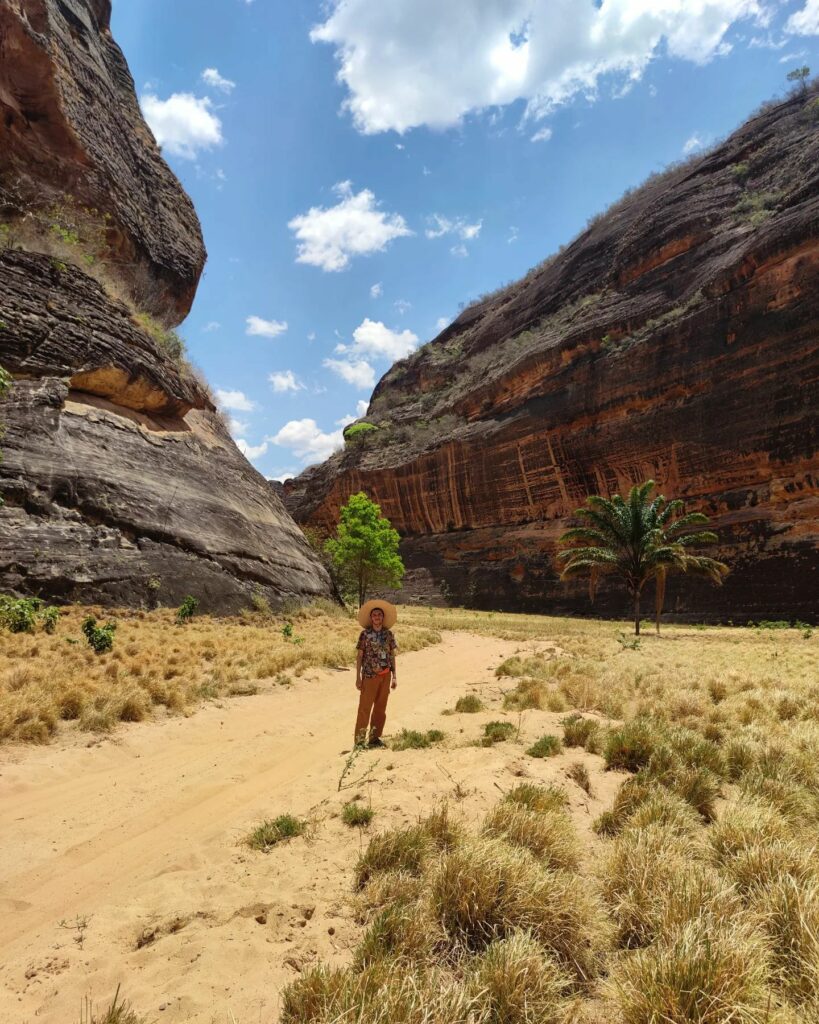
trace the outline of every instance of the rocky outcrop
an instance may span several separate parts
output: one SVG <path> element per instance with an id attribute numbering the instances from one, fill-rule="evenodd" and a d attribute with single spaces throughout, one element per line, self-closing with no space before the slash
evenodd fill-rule
<path id="1" fill-rule="evenodd" d="M 206 257 L 199 222 L 191 202 L 163 158 L 141 115 L 127 63 L 109 31 L 111 0 L 0 0 L 0 182 L 17 208 L 17 214 L 69 204 L 76 209 L 93 211 L 106 238 L 106 268 L 109 276 L 117 276 L 140 308 L 166 323 L 179 323 L 189 311 Z"/>
<path id="2" fill-rule="evenodd" d="M 199 224 L 190 201 L 163 160 L 139 112 L 127 66 L 108 30 L 109 0 L 0 0 L 0 359 L 15 381 L 0 410 L 6 429 L 0 473 L 0 589 L 57 599 L 110 603 L 178 603 L 188 592 L 198 597 L 206 611 L 239 611 L 257 592 L 275 604 L 332 594 L 327 574 L 269 486 L 237 450 L 202 381 L 185 360 L 178 337 L 166 327 L 178 322 L 190 307 L 205 257 Z"/>
<path id="3" fill-rule="evenodd" d="M 402 553 L 413 578 L 437 583 L 440 599 L 476 607 L 589 613 L 586 588 L 559 583 L 554 560 L 557 539 L 587 494 L 623 491 L 636 481 L 654 477 L 664 493 L 710 515 L 720 536 L 718 555 L 733 567 L 723 587 L 678 577 L 670 584 L 667 605 L 673 614 L 698 619 L 815 618 L 819 607 L 819 466 L 816 455 L 819 306 L 819 98 L 810 93 L 766 109 L 711 152 L 654 178 L 611 208 L 569 246 L 517 283 L 468 307 L 437 339 L 391 369 L 376 388 L 366 419 L 379 428 L 355 439 L 346 450 L 286 485 L 286 503 L 298 522 L 329 527 L 349 493 L 362 489 L 375 498 L 402 535 Z M 608 585 L 600 588 L 594 611 L 624 614 L 623 597 Z"/>

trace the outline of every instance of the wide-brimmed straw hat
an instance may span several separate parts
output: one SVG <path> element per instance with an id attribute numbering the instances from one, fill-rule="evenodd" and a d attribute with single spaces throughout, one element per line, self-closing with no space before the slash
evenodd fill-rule
<path id="1" fill-rule="evenodd" d="M 381 609 L 384 614 L 384 628 L 391 629 L 397 619 L 397 608 L 391 603 L 382 599 L 371 599 L 363 604 L 360 608 L 358 614 L 358 620 L 363 629 L 371 627 L 371 612 L 375 609 Z"/>

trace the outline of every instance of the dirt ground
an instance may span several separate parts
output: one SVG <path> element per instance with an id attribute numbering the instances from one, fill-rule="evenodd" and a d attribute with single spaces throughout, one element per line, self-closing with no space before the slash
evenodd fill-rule
<path id="1" fill-rule="evenodd" d="M 207 705 L 191 717 L 133 724 L 104 739 L 76 737 L 45 747 L 10 746 L 0 749 L 0 1023 L 75 1022 L 86 997 L 102 1012 L 118 987 L 136 1011 L 152 1021 L 245 1024 L 276 1021 L 281 988 L 314 959 L 345 964 L 360 933 L 350 906 L 352 869 L 368 835 L 341 823 L 342 804 L 358 793 L 376 811 L 371 830 L 412 822 L 443 800 L 472 823 L 520 778 L 563 783 L 581 836 L 596 844 L 589 823 L 610 803 L 622 776 L 602 771 L 602 759 L 577 749 L 543 761 L 525 756 L 525 747 L 545 732 L 559 732 L 560 713 L 501 711 L 502 690 L 512 684 L 493 675 L 499 662 L 522 648 L 520 643 L 460 633 L 445 633 L 442 643 L 399 659 L 399 689 L 391 696 L 387 730 L 439 728 L 447 734 L 443 745 L 423 750 L 365 752 L 345 781 L 353 783 L 371 768 L 368 780 L 337 791 L 350 743 L 356 696 L 352 670 L 310 671 L 291 688 Z M 287 812 L 311 820 L 308 833 L 260 854 L 243 845 L 242 839 L 260 820 Z M 519 739 L 487 748 L 474 745 L 484 723 L 500 717 L 520 726 Z M 441 716 L 459 696 L 476 691 L 488 707 L 483 713 Z M 580 759 L 590 768 L 593 799 L 565 776 L 567 767 Z M 551 645 L 541 640 L 524 649 L 548 651 Z"/>

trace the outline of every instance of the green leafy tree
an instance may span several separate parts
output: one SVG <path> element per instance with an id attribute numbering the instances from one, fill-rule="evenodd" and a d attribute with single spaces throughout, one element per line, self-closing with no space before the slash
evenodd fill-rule
<path id="1" fill-rule="evenodd" d="M 801 95 L 807 92 L 807 81 L 810 75 L 810 69 L 807 65 L 794 69 L 787 74 L 787 80 L 795 84 Z"/>
<path id="2" fill-rule="evenodd" d="M 398 533 L 381 513 L 380 507 L 361 492 L 351 496 L 340 512 L 340 520 L 335 537 L 328 539 L 324 546 L 333 566 L 343 596 L 350 599 L 357 598 L 360 605 L 375 587 L 400 587 L 405 569 L 398 552 L 400 539 Z"/>
<path id="3" fill-rule="evenodd" d="M 570 545 L 556 556 L 564 564 L 560 579 L 589 575 L 590 599 L 593 601 L 600 577 L 613 574 L 623 580 L 632 598 L 636 636 L 640 634 L 640 603 L 643 590 L 652 579 L 656 585 L 656 624 L 658 633 L 668 575 L 675 573 L 688 573 L 704 576 L 719 584 L 729 568 L 723 563 L 692 552 L 691 548 L 717 542 L 716 533 L 699 528 L 708 523 L 708 517 L 701 513 L 682 514 L 685 506 L 681 500 L 668 501 L 661 495 L 649 500 L 656 483 L 651 480 L 631 488 L 627 499 L 617 494 L 610 498 L 589 496 L 584 507 L 573 513 L 583 523 L 563 534 L 559 543 Z"/>

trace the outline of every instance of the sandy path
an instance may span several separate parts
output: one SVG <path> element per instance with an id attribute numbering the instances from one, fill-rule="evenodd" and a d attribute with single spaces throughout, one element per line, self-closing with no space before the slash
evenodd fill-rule
<path id="1" fill-rule="evenodd" d="M 359 932 L 347 905 L 352 865 L 366 837 L 341 825 L 337 812 L 351 793 L 336 793 L 355 706 L 351 672 L 315 672 L 294 687 L 205 707 L 193 716 L 124 727 L 110 740 L 88 747 L 5 748 L 0 755 L 0 1023 L 75 1022 L 86 994 L 101 1008 L 120 984 L 134 1007 L 154 1021 L 274 1022 L 280 988 L 315 957 L 343 962 Z M 391 699 L 389 727 L 444 728 L 448 750 L 381 754 L 368 792 L 380 827 L 406 822 L 452 791 L 454 778 L 473 786 L 478 807 L 494 800 L 505 775 L 559 772 L 562 758 L 521 765 L 521 747 L 486 750 L 461 745 L 477 731 L 486 716 L 439 716 L 470 688 L 497 699 L 493 668 L 518 645 L 482 637 L 448 634 L 440 645 L 401 657 L 400 686 Z M 287 843 L 264 856 L 237 843 L 258 820 L 287 811 L 313 819 L 312 836 Z"/>

